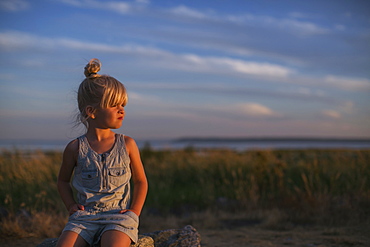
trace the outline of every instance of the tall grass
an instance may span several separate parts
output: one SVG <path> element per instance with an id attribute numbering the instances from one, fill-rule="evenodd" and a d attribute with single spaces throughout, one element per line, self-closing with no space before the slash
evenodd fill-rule
<path id="1" fill-rule="evenodd" d="M 63 204 L 58 194 L 56 184 L 57 176 L 61 161 L 61 152 L 43 152 L 39 151 L 31 152 L 24 152 L 17 150 L 8 151 L 3 149 L 0 156 L 0 237 L 31 237 L 29 236 L 44 237 L 55 236 L 59 234 L 60 230 L 66 222 L 65 211 Z"/>
<path id="2" fill-rule="evenodd" d="M 370 151 L 348 150 L 297 150 L 257 151 L 237 152 L 229 150 L 204 150 L 199 152 L 182 150 L 173 152 L 149 152 L 143 158 L 146 168 L 150 184 L 150 192 L 148 197 L 147 206 L 161 209 L 187 211 L 189 207 L 198 210 L 209 208 L 215 209 L 224 207 L 234 211 L 246 209 L 267 208 L 280 208 L 284 210 L 293 210 L 301 214 L 316 214 L 321 211 L 331 212 L 345 208 L 345 210 L 355 210 L 362 215 L 369 212 L 368 207 L 358 208 L 370 204 Z"/>
<path id="3" fill-rule="evenodd" d="M 252 213 L 262 210 L 277 210 L 288 216 L 284 219 L 297 223 L 323 222 L 332 223 L 370 220 L 370 150 L 271 150 L 238 152 L 230 150 L 197 150 L 189 148 L 183 150 L 155 151 L 146 146 L 141 152 L 149 183 L 149 192 L 143 214 L 152 215 L 185 215 L 193 212 L 226 210 L 231 213 L 247 211 Z M 66 210 L 57 192 L 56 181 L 62 154 L 58 152 L 23 152 L 16 150 L 9 151 L 3 150 L 0 155 L 0 236 L 25 236 L 29 234 L 46 236 L 55 235 L 66 222 Z M 31 224 L 39 222 L 42 217 L 44 230 Z"/>
<path id="4" fill-rule="evenodd" d="M 16 150 L 12 151 L 3 151 L 0 156 L 0 205 L 13 213 L 20 209 L 24 209 L 30 212 L 49 211 L 59 211 L 63 210 L 63 206 L 57 192 L 56 182 L 59 169 L 61 162 L 61 153 L 57 152 L 43 152 L 39 151 L 33 152 L 23 152 Z"/>

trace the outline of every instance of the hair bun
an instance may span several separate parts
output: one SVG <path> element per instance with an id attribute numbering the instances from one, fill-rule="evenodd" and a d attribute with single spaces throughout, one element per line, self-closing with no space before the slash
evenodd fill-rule
<path id="1" fill-rule="evenodd" d="M 101 63 L 99 59 L 94 58 L 89 61 L 89 63 L 85 66 L 84 71 L 84 73 L 87 78 L 93 78 L 101 76 L 96 73 L 99 71 L 100 71 L 101 65 Z"/>

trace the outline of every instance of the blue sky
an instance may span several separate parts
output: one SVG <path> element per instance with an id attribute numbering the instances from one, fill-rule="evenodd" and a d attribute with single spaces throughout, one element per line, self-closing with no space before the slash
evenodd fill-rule
<path id="1" fill-rule="evenodd" d="M 233 137 L 370 137 L 370 2 L 365 0 L 289 1 L 256 1 L 210 0 L 206 1 L 180 0 L 157 1 L 151 0 L 119 1 L 79 0 L 1 0 L 0 8 L 0 139 L 71 139 L 82 133 L 83 129 L 74 127 L 74 117 L 76 113 L 76 91 L 79 84 L 84 78 L 82 69 L 90 58 L 99 58 L 103 64 L 101 73 L 111 75 L 125 84 L 129 93 L 126 118 L 120 132 L 141 140 L 159 138 L 226 136 Z"/>

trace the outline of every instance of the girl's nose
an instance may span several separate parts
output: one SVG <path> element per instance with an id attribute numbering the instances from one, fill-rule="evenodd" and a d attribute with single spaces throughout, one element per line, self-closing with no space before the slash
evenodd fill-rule
<path id="1" fill-rule="evenodd" d="M 124 108 L 123 106 L 118 106 L 118 109 L 119 113 L 123 113 L 124 114 L 125 113 Z"/>

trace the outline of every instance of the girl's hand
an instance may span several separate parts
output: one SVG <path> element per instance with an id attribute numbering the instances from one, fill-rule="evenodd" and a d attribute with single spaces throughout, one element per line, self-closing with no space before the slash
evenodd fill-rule
<path id="1" fill-rule="evenodd" d="M 69 209 L 69 215 L 71 215 L 79 210 L 84 210 L 84 206 L 76 203 L 74 204 L 72 204 Z"/>
<path id="2" fill-rule="evenodd" d="M 138 216 L 139 216 L 138 213 L 135 212 L 135 211 L 128 209 L 124 209 L 118 212 L 121 214 L 123 214 L 127 212 L 128 211 L 130 211 L 134 213 Z"/>

